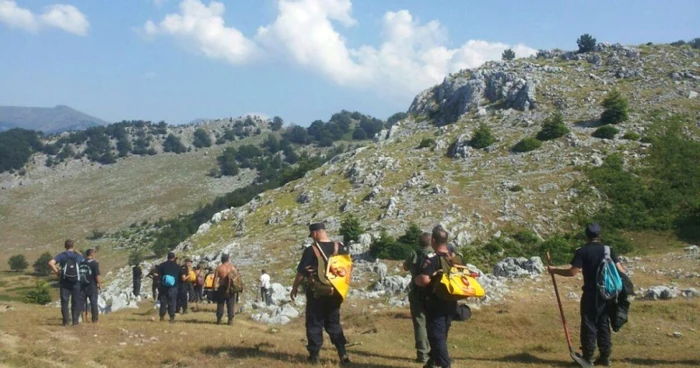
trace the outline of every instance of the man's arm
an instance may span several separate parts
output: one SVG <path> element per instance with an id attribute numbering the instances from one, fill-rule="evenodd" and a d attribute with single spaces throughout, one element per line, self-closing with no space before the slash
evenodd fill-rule
<path id="1" fill-rule="evenodd" d="M 429 285 L 431 280 L 431 277 L 427 275 L 421 274 L 419 275 L 417 275 L 414 279 L 415 284 L 419 286 L 420 287 L 425 287 Z"/>
<path id="2" fill-rule="evenodd" d="M 564 277 L 572 277 L 576 276 L 580 272 L 580 268 L 576 267 L 570 266 L 567 268 L 560 267 L 548 266 L 548 271 L 550 274 L 557 275 Z"/>
<path id="3" fill-rule="evenodd" d="M 617 264 L 616 262 L 616 268 L 617 268 L 619 272 L 624 273 L 626 274 L 627 272 L 625 268 L 622 264 L 618 262 Z"/>
<path id="4" fill-rule="evenodd" d="M 294 301 L 298 293 L 298 288 L 303 280 L 305 276 L 301 273 L 297 273 L 293 285 L 290 295 L 291 300 Z"/>
<path id="5" fill-rule="evenodd" d="M 99 266 L 99 263 L 97 263 L 95 269 L 96 267 L 95 274 L 95 279 L 97 283 L 98 289 L 102 289 L 102 281 L 101 274 Z"/>
<path id="6" fill-rule="evenodd" d="M 58 274 L 58 269 L 56 265 L 56 261 L 55 259 L 51 259 L 48 263 L 49 266 L 54 274 Z"/>

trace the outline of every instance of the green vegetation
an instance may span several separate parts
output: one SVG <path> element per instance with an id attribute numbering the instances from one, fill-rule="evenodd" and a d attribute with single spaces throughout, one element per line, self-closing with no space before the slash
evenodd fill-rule
<path id="1" fill-rule="evenodd" d="M 511 151 L 519 153 L 530 152 L 542 146 L 542 142 L 535 138 L 531 137 L 527 137 L 520 141 L 514 146 Z"/>
<path id="2" fill-rule="evenodd" d="M 520 185 L 518 184 L 509 188 L 509 191 L 514 192 L 519 192 L 525 189 Z"/>
<path id="3" fill-rule="evenodd" d="M 270 129 L 273 131 L 279 131 L 283 126 L 284 122 L 282 118 L 278 116 L 275 116 L 270 124 Z"/>
<path id="4" fill-rule="evenodd" d="M 22 168 L 26 164 L 33 153 L 41 151 L 43 147 L 39 138 L 39 133 L 33 131 L 16 128 L 0 133 L 0 173 L 7 171 L 18 170 Z"/>
<path id="5" fill-rule="evenodd" d="M 23 271 L 27 269 L 29 265 L 28 262 L 23 254 L 13 255 L 8 261 L 8 264 L 11 270 L 16 272 Z"/>
<path id="6" fill-rule="evenodd" d="M 516 56 L 515 53 L 512 49 L 507 49 L 503 51 L 501 59 L 503 61 L 510 61 L 514 60 Z"/>
<path id="7" fill-rule="evenodd" d="M 219 171 L 220 174 L 226 176 L 233 176 L 238 175 L 239 171 L 239 167 L 237 163 L 236 156 L 237 152 L 236 149 L 232 147 L 227 147 L 224 151 L 222 155 L 217 158 L 218 163 L 220 168 Z"/>
<path id="8" fill-rule="evenodd" d="M 201 128 L 199 128 L 195 130 L 193 140 L 193 145 L 198 148 L 203 148 L 210 147 L 212 144 L 211 138 L 208 132 Z"/>
<path id="9" fill-rule="evenodd" d="M 481 123 L 474 133 L 469 143 L 469 145 L 477 149 L 482 149 L 487 147 L 491 145 L 495 142 L 495 137 L 494 137 L 490 128 L 487 124 Z"/>
<path id="10" fill-rule="evenodd" d="M 398 122 L 405 119 L 408 115 L 404 112 L 399 112 L 394 114 L 388 118 L 386 123 L 387 127 L 390 127 L 394 125 Z"/>
<path id="11" fill-rule="evenodd" d="M 53 258 L 50 253 L 46 252 L 41 254 L 39 258 L 33 263 L 33 268 L 36 274 L 40 276 L 46 276 L 51 273 L 51 269 L 47 263 Z"/>
<path id="12" fill-rule="evenodd" d="M 178 154 L 186 152 L 187 150 L 181 141 L 179 137 L 176 136 L 171 133 L 167 137 L 163 144 L 163 148 L 165 152 L 172 152 Z"/>
<path id="13" fill-rule="evenodd" d="M 381 231 L 379 239 L 375 239 L 370 246 L 370 253 L 373 257 L 381 259 L 400 260 L 406 259 L 419 245 L 419 241 L 422 231 L 417 225 L 412 223 L 409 226 L 404 234 L 397 239 L 388 234 L 386 230 Z"/>
<path id="14" fill-rule="evenodd" d="M 355 216 L 351 214 L 346 217 L 341 223 L 341 226 L 339 232 L 343 237 L 343 243 L 348 244 L 352 241 L 357 241 L 362 233 L 362 227 L 360 221 Z"/>
<path id="15" fill-rule="evenodd" d="M 25 302 L 35 304 L 45 305 L 51 302 L 52 298 L 51 299 L 50 288 L 47 282 L 41 281 L 37 281 L 34 289 L 30 290 L 25 296 Z"/>
<path id="16" fill-rule="evenodd" d="M 594 51 L 597 44 L 597 40 L 595 38 L 588 34 L 583 34 L 577 39 L 578 51 L 579 53 L 583 53 L 590 52 Z"/>
<path id="17" fill-rule="evenodd" d="M 634 132 L 630 131 L 629 131 L 625 133 L 622 138 L 626 140 L 629 140 L 636 141 L 640 140 L 640 135 Z"/>
<path id="18" fill-rule="evenodd" d="M 628 120 L 628 101 L 622 96 L 618 90 L 611 90 L 601 104 L 604 109 L 605 109 L 600 118 L 602 124 L 617 124 Z"/>
<path id="19" fill-rule="evenodd" d="M 613 139 L 619 132 L 619 130 L 613 126 L 609 125 L 606 125 L 599 128 L 595 131 L 592 134 L 593 137 L 603 139 Z"/>
<path id="20" fill-rule="evenodd" d="M 384 121 L 356 112 L 342 111 L 332 115 L 328 122 L 324 122 L 320 120 L 313 121 L 307 129 L 299 126 L 293 126 L 283 133 L 283 137 L 294 143 L 304 145 L 313 143 L 323 147 L 331 147 L 335 141 L 351 139 L 358 140 L 370 139 L 387 126 Z M 401 113 L 391 116 L 393 120 L 399 121 L 406 114 Z"/>
<path id="21" fill-rule="evenodd" d="M 700 49 L 700 38 L 694 38 L 694 39 L 687 42 L 683 40 L 680 40 L 670 43 L 671 46 L 680 47 L 687 45 L 691 46 L 691 47 L 696 49 Z"/>
<path id="22" fill-rule="evenodd" d="M 563 117 L 560 111 L 556 111 L 555 113 L 550 116 L 544 121 L 543 126 L 540 132 L 539 131 L 536 137 L 540 141 L 544 141 L 553 140 L 559 138 L 569 133 L 570 131 L 563 121 Z"/>
<path id="23" fill-rule="evenodd" d="M 143 252 L 138 249 L 134 249 L 129 255 L 128 260 L 128 264 L 131 265 L 138 265 L 143 262 L 144 258 Z"/>
<path id="24" fill-rule="evenodd" d="M 435 145 L 435 141 L 433 138 L 429 138 L 425 137 L 427 138 L 423 138 L 419 144 L 418 149 L 429 148 L 434 147 Z"/>
<path id="25" fill-rule="evenodd" d="M 688 123 L 681 117 L 675 116 L 664 121 L 656 121 L 653 126 L 652 141 L 644 166 L 638 169 L 625 169 L 622 157 L 616 154 L 608 156 L 601 167 L 591 169 L 588 174 L 592 185 L 599 189 L 607 200 L 609 205 L 601 210 L 593 219 L 614 229 L 627 230 L 656 230 L 675 231 L 682 239 L 700 240 L 700 164 L 700 142 L 695 141 L 683 134 L 683 129 Z"/>

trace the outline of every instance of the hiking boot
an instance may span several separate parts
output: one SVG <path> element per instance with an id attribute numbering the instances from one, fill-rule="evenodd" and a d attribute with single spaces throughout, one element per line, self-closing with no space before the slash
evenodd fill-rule
<path id="1" fill-rule="evenodd" d="M 165 320 L 165 316 L 160 316 L 160 322 L 164 322 Z"/>
<path id="2" fill-rule="evenodd" d="M 221 325 L 222 321 L 222 320 L 221 318 L 217 318 L 217 322 L 216 323 L 217 325 Z"/>
<path id="3" fill-rule="evenodd" d="M 169 320 L 169 323 L 175 323 L 175 317 L 171 317 Z"/>
<path id="4" fill-rule="evenodd" d="M 229 318 L 227 322 L 227 325 L 233 325 L 233 318 Z"/>
<path id="5" fill-rule="evenodd" d="M 610 361 L 609 357 L 606 357 L 600 356 L 593 362 L 594 366 L 609 367 L 610 367 Z"/>
<path id="6" fill-rule="evenodd" d="M 348 356 L 346 355 L 340 357 L 340 365 L 342 366 L 346 366 L 350 364 L 351 362 Z"/>
<path id="7" fill-rule="evenodd" d="M 317 352 L 313 352 L 315 353 L 310 353 L 309 357 L 307 358 L 307 362 L 312 365 L 320 364 L 319 363 L 320 359 L 319 358 L 319 353 Z"/>

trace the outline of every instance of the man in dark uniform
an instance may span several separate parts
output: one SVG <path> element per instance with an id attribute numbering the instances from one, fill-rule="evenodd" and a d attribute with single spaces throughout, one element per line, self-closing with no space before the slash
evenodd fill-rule
<path id="1" fill-rule="evenodd" d="M 309 353 L 308 363 L 315 364 L 319 363 L 319 353 L 323 343 L 323 329 L 325 329 L 337 351 L 342 364 L 350 363 L 345 347 L 347 342 L 340 321 L 340 307 L 343 299 L 336 291 L 333 295 L 315 298 L 311 290 L 307 288 L 306 296 L 307 300 L 306 307 L 306 315 L 307 349 Z M 297 273 L 290 296 L 293 301 L 298 293 L 298 288 L 304 279 L 319 271 L 318 267 L 319 261 L 312 247 L 318 247 L 319 252 L 328 257 L 334 253 L 336 243 L 328 237 L 323 223 L 316 223 L 309 226 L 310 233 L 309 237 L 313 238 L 314 244 L 306 248 L 303 253 L 297 269 Z M 343 244 L 338 243 L 338 254 L 348 254 Z"/>
<path id="2" fill-rule="evenodd" d="M 433 229 L 431 239 L 431 245 L 435 253 L 432 257 L 426 259 L 423 264 L 419 275 L 415 277 L 414 281 L 417 286 L 425 288 L 425 307 L 427 331 L 428 339 L 430 347 L 430 360 L 425 364 L 424 368 L 440 367 L 445 368 L 451 366 L 447 344 L 447 338 L 452 319 L 456 311 L 457 303 L 454 301 L 446 301 L 438 298 L 433 292 L 431 286 L 434 282 L 438 282 L 441 275 L 440 257 L 445 257 L 451 259 L 453 255 L 449 250 L 447 244 L 448 234 L 442 227 L 438 226 Z"/>
<path id="3" fill-rule="evenodd" d="M 410 309 L 414 330 L 415 346 L 417 354 L 417 361 L 424 364 L 428 362 L 430 349 L 427 335 L 425 311 L 423 296 L 424 291 L 412 281 L 409 287 L 409 291 L 408 296 L 410 305 Z M 404 271 L 410 271 L 412 279 L 419 275 L 424 261 L 434 255 L 431 245 L 431 233 L 423 233 L 419 239 L 420 249 L 416 250 L 404 261 L 403 265 Z"/>
<path id="4" fill-rule="evenodd" d="M 600 299 L 596 284 L 598 268 L 605 257 L 605 246 L 600 242 L 601 227 L 597 224 L 589 224 L 585 231 L 588 242 L 582 247 L 577 249 L 569 267 L 547 267 L 550 274 L 568 277 L 574 277 L 582 270 L 584 279 L 583 293 L 580 304 L 581 327 L 580 334 L 582 349 L 582 357 L 590 362 L 593 358 L 597 343 L 600 354 L 593 364 L 597 366 L 609 366 L 612 349 L 609 313 L 608 309 L 615 305 Z M 610 255 L 619 272 L 626 273 L 625 269 L 619 262 L 614 250 L 610 247 Z"/>
<path id="5" fill-rule="evenodd" d="M 87 311 L 88 300 L 90 307 L 91 319 L 93 323 L 97 323 L 99 318 L 98 297 L 98 291 L 101 290 L 102 282 L 101 274 L 99 264 L 95 259 L 95 249 L 89 249 L 86 251 L 87 263 L 88 267 L 90 267 L 90 274 L 87 279 L 89 283 L 83 286 L 83 297 L 84 297 L 82 305 Z"/>
<path id="6" fill-rule="evenodd" d="M 159 313 L 161 322 L 163 321 L 167 310 L 170 317 L 171 324 L 175 321 L 176 307 L 178 296 L 178 288 L 182 280 L 181 268 L 175 261 L 176 258 L 174 253 L 170 252 L 167 257 L 167 261 L 160 264 L 157 268 L 157 273 L 161 279 L 159 293 L 160 305 L 160 309 Z M 174 278 L 171 285 L 167 285 L 166 281 L 171 280 L 170 277 Z"/>

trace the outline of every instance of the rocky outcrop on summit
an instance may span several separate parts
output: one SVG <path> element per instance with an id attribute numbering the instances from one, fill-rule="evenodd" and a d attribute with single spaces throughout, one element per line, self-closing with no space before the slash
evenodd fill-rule
<path id="1" fill-rule="evenodd" d="M 475 70 L 467 70 L 450 75 L 439 85 L 423 92 L 416 97 L 409 109 L 409 113 L 428 116 L 439 116 L 438 125 L 444 125 L 457 121 L 460 116 L 472 111 L 476 111 L 485 104 L 503 101 L 506 108 L 512 108 L 523 111 L 536 108 L 536 87 L 539 82 L 535 75 L 528 72 L 522 74 L 520 70 L 535 72 L 560 72 L 560 68 L 528 64 L 516 70 L 513 63 L 503 62 L 491 62 L 485 64 L 482 68 Z"/>

